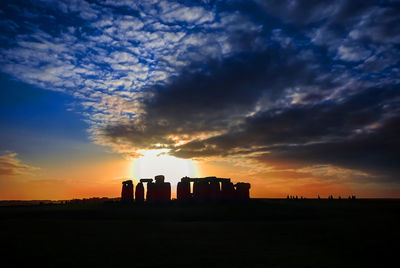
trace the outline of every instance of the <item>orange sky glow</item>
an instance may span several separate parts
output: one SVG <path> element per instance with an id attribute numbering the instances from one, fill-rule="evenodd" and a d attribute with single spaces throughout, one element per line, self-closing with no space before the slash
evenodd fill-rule
<path id="1" fill-rule="evenodd" d="M 284 198 L 288 195 L 296 195 L 309 198 L 326 197 L 331 194 L 345 198 L 354 194 L 360 197 L 379 198 L 386 197 L 399 197 L 399 193 L 389 185 L 385 188 L 379 187 L 361 175 L 358 182 L 354 180 L 354 175 L 352 171 L 323 166 L 312 168 L 308 170 L 296 169 L 282 169 L 269 168 L 256 162 L 238 158 L 228 158 L 198 159 L 194 160 L 177 158 L 163 154 L 162 150 L 141 151 L 144 156 L 134 159 L 105 159 L 85 161 L 77 159 L 66 162 L 55 164 L 51 168 L 37 169 L 24 173 L 9 175 L 3 175 L 0 184 L 0 196 L 2 200 L 61 200 L 77 198 L 104 197 L 119 197 L 121 190 L 121 181 L 131 178 L 136 184 L 140 178 L 149 178 L 162 173 L 172 185 L 172 197 L 176 197 L 176 185 L 182 176 L 196 177 L 213 176 L 231 178 L 233 182 L 251 182 L 251 198 Z M 336 181 L 339 176 L 341 181 Z"/>

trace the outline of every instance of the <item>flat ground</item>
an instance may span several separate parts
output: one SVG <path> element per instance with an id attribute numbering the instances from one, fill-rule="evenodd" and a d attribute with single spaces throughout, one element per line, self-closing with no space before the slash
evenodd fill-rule
<path id="1" fill-rule="evenodd" d="M 262 267 L 388 267 L 392 259 L 398 263 L 400 237 L 400 200 L 259 200 L 240 203 L 181 204 L 175 203 L 156 205 L 123 205 L 116 203 L 94 204 L 15 206 L 0 207 L 0 262 L 9 264 L 1 267 L 20 267 L 26 263 L 30 266 L 76 267 Z"/>

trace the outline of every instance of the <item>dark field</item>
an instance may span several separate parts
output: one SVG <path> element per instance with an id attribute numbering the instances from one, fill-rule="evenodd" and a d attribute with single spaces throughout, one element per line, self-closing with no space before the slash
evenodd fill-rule
<path id="1" fill-rule="evenodd" d="M 1 267 L 41 266 L 96 267 L 329 267 L 389 267 L 390 261 L 396 261 L 390 267 L 398 266 L 400 237 L 399 225 L 400 221 L 400 200 L 252 200 L 244 203 L 183 204 L 173 203 L 161 205 L 123 206 L 116 203 L 94 204 L 15 206 L 0 207 L 0 219 L 1 263 L 7 265 Z"/>

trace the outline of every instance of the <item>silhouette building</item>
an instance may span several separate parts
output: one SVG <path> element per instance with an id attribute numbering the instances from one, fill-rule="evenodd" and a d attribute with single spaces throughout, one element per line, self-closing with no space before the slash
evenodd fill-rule
<path id="1" fill-rule="evenodd" d="M 137 184 L 135 194 L 135 201 L 139 203 L 143 203 L 144 201 L 144 187 L 142 182 L 141 182 Z"/>
<path id="2" fill-rule="evenodd" d="M 236 184 L 236 198 L 238 199 L 245 200 L 250 198 L 249 193 L 250 188 L 250 184 L 248 183 L 243 183 L 241 182 Z"/>
<path id="3" fill-rule="evenodd" d="M 126 180 L 128 181 L 123 181 L 122 184 L 121 201 L 124 202 L 132 202 L 133 200 L 133 184 L 132 180 Z"/>
<path id="4" fill-rule="evenodd" d="M 171 186 L 169 182 L 164 182 L 165 179 L 163 175 L 158 175 L 157 177 L 156 175 L 153 183 L 153 179 L 140 179 L 140 182 L 136 185 L 135 198 L 136 202 L 140 203 L 145 201 L 145 189 L 144 185 L 146 182 L 147 186 L 146 197 L 146 201 L 155 202 L 163 201 L 167 201 L 171 199 Z M 122 190 L 121 201 L 133 200 L 133 185 L 132 181 L 124 181 Z M 129 197 L 132 196 L 132 199 Z"/>
<path id="5" fill-rule="evenodd" d="M 198 200 L 202 201 L 209 200 L 236 200 L 234 199 L 246 200 L 250 198 L 249 192 L 250 188 L 250 184 L 246 183 L 240 182 L 234 185 L 229 178 L 225 178 L 209 177 L 199 178 L 195 178 L 183 177 L 177 186 L 177 199 L 182 201 L 191 200 Z M 193 190 L 191 193 L 191 183 L 193 183 Z"/>
<path id="6" fill-rule="evenodd" d="M 248 183 L 240 182 L 234 185 L 229 178 L 206 177 L 202 178 L 195 178 L 183 177 L 177 185 L 177 199 L 181 201 L 198 200 L 196 201 L 221 200 L 248 200 L 250 197 L 250 184 Z M 169 182 L 165 182 L 165 177 L 162 175 L 158 175 L 153 179 L 140 179 L 140 182 L 136 185 L 135 196 L 136 203 L 143 203 L 145 200 L 149 202 L 163 202 L 171 200 L 171 185 Z M 134 194 L 133 188 L 133 184 L 132 180 L 122 181 L 123 187 L 122 185 L 121 202 L 132 202 Z M 144 184 L 146 184 L 147 191 L 145 192 Z"/>
<path id="7" fill-rule="evenodd" d="M 170 200 L 171 198 L 171 186 L 169 182 L 164 182 L 165 179 L 163 175 L 157 175 L 159 176 L 155 176 L 155 182 L 153 182 L 152 179 L 147 179 L 152 181 L 148 181 L 147 182 L 147 187 L 146 200 L 151 202 L 166 201 Z M 142 182 L 143 178 L 141 181 Z"/>

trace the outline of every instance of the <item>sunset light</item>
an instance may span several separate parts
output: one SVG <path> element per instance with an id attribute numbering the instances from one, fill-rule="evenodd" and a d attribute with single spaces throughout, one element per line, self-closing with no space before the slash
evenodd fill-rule
<path id="1" fill-rule="evenodd" d="M 165 149 L 155 149 L 153 150 L 147 150 L 139 151 L 143 156 L 133 160 L 131 175 L 134 179 L 138 180 L 142 178 L 152 178 L 156 175 L 163 174 L 167 180 L 175 184 L 184 176 L 193 177 L 198 177 L 199 175 L 196 164 L 193 160 L 177 158 L 173 156 L 166 154 L 169 151 Z"/>
<path id="2" fill-rule="evenodd" d="M 0 236 L 3 267 L 183 267 L 187 268 L 236 267 L 391 267 L 398 262 L 400 195 L 400 0 L 22 0 L 0 0 Z"/>
<path id="3" fill-rule="evenodd" d="M 284 197 L 292 193 L 309 197 L 353 194 L 362 197 L 400 198 L 399 163 L 400 90 L 399 53 L 400 35 L 396 31 L 400 23 L 396 1 L 282 1 L 252 0 L 240 1 L 193 1 L 159 0 L 129 1 L 50 0 L 36 1 L 1 0 L 0 10 L 0 199 L 62 199 L 96 196 L 114 197 L 119 195 L 121 181 L 129 177 L 135 181 L 163 174 L 173 187 L 181 177 L 215 176 L 251 183 L 251 195 L 258 198 Z"/>

